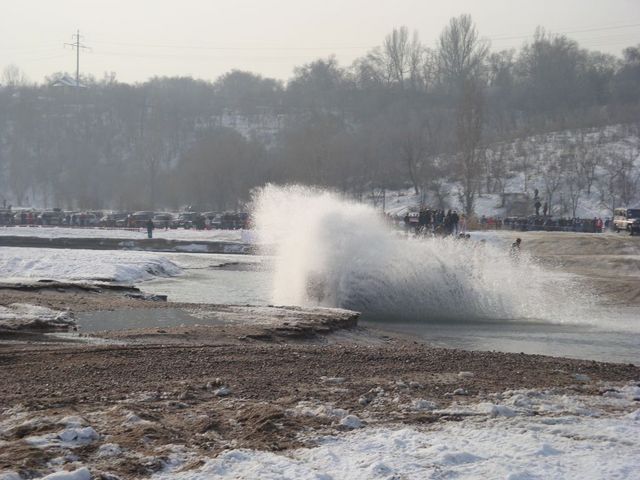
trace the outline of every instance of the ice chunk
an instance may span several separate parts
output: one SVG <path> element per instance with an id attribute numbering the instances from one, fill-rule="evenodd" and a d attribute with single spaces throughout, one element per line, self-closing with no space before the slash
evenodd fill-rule
<path id="1" fill-rule="evenodd" d="M 412 408 L 416 410 L 433 410 L 437 408 L 437 404 L 431 401 L 430 401 L 423 399 L 417 399 L 412 402 Z"/>
<path id="2" fill-rule="evenodd" d="M 78 469 L 73 471 L 62 471 L 50 474 L 41 479 L 43 480 L 91 480 L 91 473 L 86 467 L 82 467 Z"/>
<path id="3" fill-rule="evenodd" d="M 353 415 L 348 415 L 346 416 L 340 420 L 340 425 L 347 428 L 351 429 L 355 429 L 363 427 L 362 426 L 362 422 L 357 416 Z"/>

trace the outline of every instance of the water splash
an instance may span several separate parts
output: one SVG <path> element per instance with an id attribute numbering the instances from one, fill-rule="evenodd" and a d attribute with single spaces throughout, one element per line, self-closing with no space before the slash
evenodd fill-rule
<path id="1" fill-rule="evenodd" d="M 362 312 L 365 318 L 387 321 L 492 321 L 513 320 L 566 322 L 579 317 L 578 311 L 589 303 L 583 295 L 577 302 L 578 288 L 570 279 L 549 272 L 537 265 L 525 254 L 515 263 L 506 249 L 483 243 L 453 239 L 409 239 L 391 229 L 379 212 L 368 206 L 341 198 L 338 194 L 300 186 L 279 187 L 266 186 L 255 195 L 255 217 L 257 230 L 261 243 L 271 246 L 275 258 L 272 299 L 275 304 L 316 305 L 353 309 Z"/>

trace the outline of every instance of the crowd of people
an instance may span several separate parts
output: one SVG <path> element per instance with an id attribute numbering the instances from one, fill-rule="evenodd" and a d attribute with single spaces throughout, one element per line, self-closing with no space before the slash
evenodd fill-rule
<path id="1" fill-rule="evenodd" d="M 601 233 L 611 227 L 611 220 L 597 217 L 591 218 L 567 218 L 561 217 L 557 218 L 538 216 L 530 217 L 510 217 L 505 219 L 500 228 L 524 231 L 560 231 L 571 232 L 594 233 Z"/>
<path id="2" fill-rule="evenodd" d="M 407 212 L 403 219 L 404 229 L 408 232 L 412 231 L 417 234 L 443 236 L 464 234 L 466 231 L 466 219 L 464 215 L 459 213 L 455 210 L 450 210 L 432 209 L 424 207 L 417 212 Z"/>
<path id="3" fill-rule="evenodd" d="M 402 228 L 405 232 L 420 235 L 446 236 L 464 234 L 468 230 L 499 230 L 503 229 L 518 231 L 558 231 L 588 233 L 601 233 L 614 227 L 611 218 L 604 219 L 599 217 L 587 218 L 578 218 L 556 217 L 541 215 L 503 217 L 482 215 L 478 217 L 467 217 L 454 209 L 446 210 L 423 207 L 416 211 L 409 211 L 402 217 L 389 218 L 390 223 Z"/>

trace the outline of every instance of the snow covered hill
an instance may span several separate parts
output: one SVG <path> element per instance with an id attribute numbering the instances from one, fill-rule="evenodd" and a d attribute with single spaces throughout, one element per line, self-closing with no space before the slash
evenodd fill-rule
<path id="1" fill-rule="evenodd" d="M 480 186 L 481 192 L 476 201 L 476 215 L 505 216 L 505 208 L 502 204 L 502 193 L 526 193 L 530 197 L 532 214 L 534 191 L 538 190 L 541 203 L 549 202 L 553 216 L 573 217 L 575 206 L 575 216 L 583 218 L 602 217 L 611 217 L 612 208 L 640 205 L 640 130 L 637 125 L 614 125 L 605 127 L 573 131 L 569 130 L 531 136 L 493 145 L 487 148 L 485 170 L 481 173 Z M 428 206 L 441 207 L 433 187 L 418 195 L 411 189 L 387 192 L 386 211 L 395 215 L 404 215 L 408 207 L 418 206 L 423 200 Z M 458 197 L 458 187 L 455 182 L 449 181 L 440 185 L 439 193 L 445 208 L 463 209 Z"/>

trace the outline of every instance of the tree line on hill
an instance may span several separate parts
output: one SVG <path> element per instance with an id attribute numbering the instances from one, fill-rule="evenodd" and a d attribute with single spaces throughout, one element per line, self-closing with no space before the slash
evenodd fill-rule
<path id="1" fill-rule="evenodd" d="M 458 199 L 467 213 L 473 212 L 479 193 L 498 193 L 508 172 L 522 172 L 526 167 L 495 146 L 546 132 L 637 122 L 640 112 L 640 45 L 627 47 L 619 57 L 588 50 L 566 36 L 551 34 L 540 28 L 519 50 L 492 51 L 467 14 L 449 20 L 435 46 L 426 45 L 405 27 L 393 29 L 378 46 L 348 66 L 339 65 L 334 57 L 320 59 L 296 68 L 287 83 L 236 69 L 211 82 L 185 77 L 158 77 L 139 84 L 120 83 L 112 73 L 101 79 L 83 78 L 80 87 L 60 85 L 61 72 L 53 75 L 42 84 L 29 84 L 17 66 L 6 67 L 0 78 L 0 183 L 5 201 L 18 205 L 37 204 L 47 207 L 80 208 L 158 209 L 193 205 L 206 210 L 236 209 L 249 199 L 251 189 L 266 182 L 307 184 L 333 188 L 358 198 L 388 189 L 411 187 L 416 192 L 439 196 L 444 185 L 456 184 Z M 582 191 L 592 186 L 587 175 L 600 165 L 584 165 L 587 178 L 572 187 Z"/>

